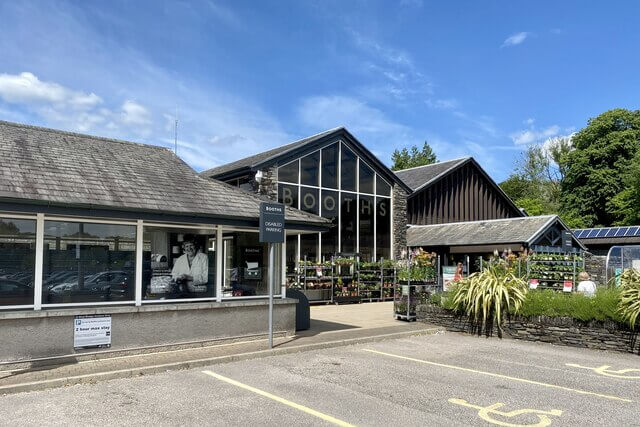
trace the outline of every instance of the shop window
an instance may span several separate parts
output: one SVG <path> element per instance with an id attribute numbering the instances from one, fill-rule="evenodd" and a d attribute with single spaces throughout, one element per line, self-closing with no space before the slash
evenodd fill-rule
<path id="1" fill-rule="evenodd" d="M 341 197 L 341 224 L 340 229 L 341 233 L 341 237 L 340 241 L 341 245 L 341 252 L 348 253 L 356 253 L 356 245 L 357 207 L 357 194 L 343 193 Z"/>
<path id="2" fill-rule="evenodd" d="M 376 257 L 378 260 L 382 258 L 386 259 L 390 259 L 391 255 L 391 207 L 389 198 L 376 197 Z"/>
<path id="3" fill-rule="evenodd" d="M 278 181 L 280 182 L 299 183 L 299 173 L 298 160 L 297 160 L 278 168 Z"/>
<path id="4" fill-rule="evenodd" d="M 373 261 L 374 253 L 374 226 L 373 228 L 375 204 L 373 196 L 359 195 L 359 236 L 360 240 L 359 245 L 359 251 L 362 261 L 369 262 Z"/>
<path id="5" fill-rule="evenodd" d="M 0 306 L 21 305 L 32 305 L 34 301 L 35 231 L 36 225 L 35 220 L 0 218 Z"/>
<path id="6" fill-rule="evenodd" d="M 235 296 L 239 297 L 246 296 L 268 295 L 268 244 L 259 242 L 259 234 L 254 232 L 231 232 L 224 234 L 225 241 L 229 241 L 227 247 L 229 252 L 225 253 L 225 269 L 230 271 L 223 284 L 223 297 L 229 297 Z M 276 277 L 280 277 L 280 263 L 276 262 Z M 280 285 L 279 278 L 275 284 L 274 292 L 278 293 Z"/>
<path id="7" fill-rule="evenodd" d="M 339 199 L 337 191 L 322 190 L 321 195 L 321 216 L 330 219 L 332 223 L 332 227 L 328 231 L 321 233 L 321 257 L 328 261 L 338 250 L 338 215 Z"/>
<path id="8" fill-rule="evenodd" d="M 215 264 L 215 246 L 214 233 L 209 230 L 186 229 L 144 226 L 144 235 L 142 296 L 146 300 L 197 298 L 208 298 L 215 297 Z"/>
<path id="9" fill-rule="evenodd" d="M 44 228 L 44 238 L 42 304 L 65 303 L 84 303 L 110 301 L 133 301 L 135 286 L 135 267 L 136 227 L 132 225 L 120 225 L 79 222 L 45 221 Z"/>
<path id="10" fill-rule="evenodd" d="M 341 189 L 349 191 L 356 191 L 356 180 L 357 162 L 357 158 L 355 154 L 343 144 L 342 147 L 341 172 Z"/>
<path id="11" fill-rule="evenodd" d="M 301 187 L 300 204 L 300 209 L 307 212 L 317 215 L 319 214 L 319 190 L 305 187 Z"/>
<path id="12" fill-rule="evenodd" d="M 301 234 L 301 247 L 300 256 L 303 261 L 305 259 L 313 261 L 317 261 L 318 247 L 318 233 L 312 234 Z"/>
<path id="13" fill-rule="evenodd" d="M 301 165 L 301 183 L 304 185 L 319 186 L 319 173 L 320 155 L 319 151 L 304 157 L 300 159 Z"/>
<path id="14" fill-rule="evenodd" d="M 334 144 L 322 149 L 322 187 L 337 189 L 338 187 L 338 163 L 339 153 L 338 144 Z"/>
<path id="15" fill-rule="evenodd" d="M 292 185 L 282 184 L 278 183 L 278 202 L 294 208 L 298 208 L 298 186 Z"/>
<path id="16" fill-rule="evenodd" d="M 374 181 L 375 175 L 372 169 L 368 166 L 361 160 L 359 163 L 359 192 L 363 193 L 374 194 Z"/>
<path id="17" fill-rule="evenodd" d="M 295 275 L 296 263 L 298 259 L 298 235 L 286 235 L 286 263 L 287 273 L 286 271 L 288 277 L 294 277 Z"/>
<path id="18" fill-rule="evenodd" d="M 390 196 L 391 190 L 391 188 L 389 184 L 383 179 L 378 175 L 376 175 L 376 194 L 379 195 L 386 196 Z"/>
<path id="19" fill-rule="evenodd" d="M 238 179 L 238 187 L 243 190 L 250 192 L 254 192 L 254 180 L 252 177 L 246 176 Z"/>

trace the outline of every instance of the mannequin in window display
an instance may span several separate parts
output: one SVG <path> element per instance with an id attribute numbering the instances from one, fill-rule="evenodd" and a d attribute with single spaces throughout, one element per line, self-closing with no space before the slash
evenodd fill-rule
<path id="1" fill-rule="evenodd" d="M 191 238 L 186 238 L 182 244 L 183 254 L 177 259 L 171 273 L 173 279 L 181 291 L 198 292 L 205 292 L 207 288 L 208 276 L 208 259 L 206 255 L 198 250 L 195 241 Z"/>

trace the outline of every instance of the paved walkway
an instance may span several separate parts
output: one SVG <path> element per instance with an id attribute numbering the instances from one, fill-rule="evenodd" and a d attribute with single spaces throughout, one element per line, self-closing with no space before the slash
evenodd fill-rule
<path id="1" fill-rule="evenodd" d="M 238 342 L 164 351 L 148 351 L 141 354 L 135 354 L 90 360 L 69 358 L 62 364 L 45 366 L 28 365 L 15 369 L 0 369 L 0 394 L 56 387 L 70 384 L 92 382 L 101 379 L 122 378 L 171 370 L 193 368 L 218 363 L 248 359 L 376 341 L 419 334 L 434 333 L 440 329 L 420 323 L 410 323 L 394 320 L 392 316 L 392 303 L 371 303 L 367 304 L 332 306 L 312 306 L 311 311 L 312 322 L 309 330 L 300 332 L 292 337 L 280 337 L 274 339 L 274 348 L 269 350 L 265 338 Z"/>

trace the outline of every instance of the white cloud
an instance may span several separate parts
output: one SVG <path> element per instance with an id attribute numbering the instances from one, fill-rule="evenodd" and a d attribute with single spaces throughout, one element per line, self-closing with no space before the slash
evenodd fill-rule
<path id="1" fill-rule="evenodd" d="M 560 131 L 560 127 L 557 125 L 553 125 L 541 130 L 537 130 L 532 127 L 528 129 L 515 132 L 509 135 L 513 142 L 517 145 L 527 145 L 535 143 L 539 143 L 547 139 L 558 135 Z"/>
<path id="2" fill-rule="evenodd" d="M 525 120 L 524 119 L 523 123 L 529 126 L 533 125 L 535 121 L 535 119 L 533 118 L 529 118 Z"/>
<path id="3" fill-rule="evenodd" d="M 525 40 L 530 34 L 529 32 L 520 32 L 512 35 L 507 38 L 503 43 L 501 47 L 506 47 L 515 46 L 520 44 L 524 42 Z"/>
<path id="4" fill-rule="evenodd" d="M 86 93 L 72 90 L 56 83 L 40 81 L 35 75 L 30 72 L 23 72 L 17 75 L 7 74 L 0 74 L 0 96 L 5 102 L 15 104 L 45 104 L 66 105 L 75 109 L 84 110 L 90 109 L 103 102 L 101 98 L 93 93 Z"/>
<path id="5" fill-rule="evenodd" d="M 446 99 L 426 99 L 425 104 L 429 107 L 435 109 L 448 110 L 452 110 L 458 108 L 458 100 L 451 98 Z"/>
<path id="6" fill-rule="evenodd" d="M 126 100 L 121 107 L 121 122 L 127 125 L 147 126 L 147 125 L 151 124 L 151 114 L 148 109 L 136 102 L 131 100 Z"/>

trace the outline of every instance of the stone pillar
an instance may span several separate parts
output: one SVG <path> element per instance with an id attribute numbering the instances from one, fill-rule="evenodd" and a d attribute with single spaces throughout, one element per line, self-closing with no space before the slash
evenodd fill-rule
<path id="1" fill-rule="evenodd" d="M 392 220 L 393 228 L 393 247 L 395 259 L 399 259 L 401 254 L 402 250 L 406 248 L 407 242 L 406 236 L 407 222 L 407 192 L 397 184 L 393 186 L 393 216 Z"/>
<path id="2" fill-rule="evenodd" d="M 602 256 L 594 255 L 588 252 L 584 252 L 585 266 L 585 271 L 589 274 L 592 281 L 596 283 L 597 286 L 606 286 L 606 256 Z"/>
<path id="3" fill-rule="evenodd" d="M 277 182 L 278 178 L 277 171 L 277 166 L 273 166 L 262 170 L 262 178 L 259 184 L 257 183 L 256 192 L 261 195 L 265 196 L 274 201 L 277 201 L 278 197 L 277 190 Z"/>

